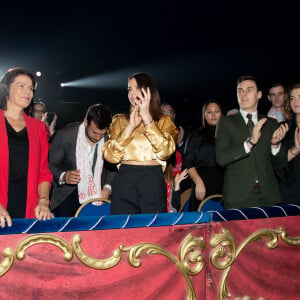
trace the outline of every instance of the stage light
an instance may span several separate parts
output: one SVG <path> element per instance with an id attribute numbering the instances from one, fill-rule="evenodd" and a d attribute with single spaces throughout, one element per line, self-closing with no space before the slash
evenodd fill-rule
<path id="1" fill-rule="evenodd" d="M 124 70 L 118 70 L 106 73 L 100 75 L 100 74 L 95 75 L 63 83 L 61 83 L 61 87 L 82 88 L 94 88 L 105 89 L 107 88 L 120 89 L 124 88 L 124 84 L 126 84 L 127 77 L 133 72 L 129 72 L 131 71 L 127 69 Z"/>
<path id="2" fill-rule="evenodd" d="M 36 74 L 37 77 L 39 77 L 43 74 L 39 71 L 37 71 Z"/>

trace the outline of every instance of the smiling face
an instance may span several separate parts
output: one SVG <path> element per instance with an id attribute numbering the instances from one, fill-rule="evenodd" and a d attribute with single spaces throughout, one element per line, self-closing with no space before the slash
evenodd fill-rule
<path id="1" fill-rule="evenodd" d="M 205 118 L 208 125 L 214 126 L 216 125 L 218 121 L 221 116 L 221 110 L 218 104 L 214 103 L 209 103 L 205 111 Z"/>
<path id="2" fill-rule="evenodd" d="M 33 85 L 32 81 L 30 77 L 26 75 L 18 75 L 10 85 L 9 91 L 9 95 L 7 100 L 7 104 L 19 107 L 23 109 L 29 106 L 30 103 L 33 97 Z"/>
<path id="3" fill-rule="evenodd" d="M 292 90 L 291 89 L 290 96 L 290 102 L 292 110 L 295 114 L 300 114 L 300 88 L 296 88 Z"/>
<path id="4" fill-rule="evenodd" d="M 135 105 L 137 98 L 142 96 L 141 90 L 139 88 L 137 82 L 135 78 L 131 78 L 128 82 L 128 98 L 132 106 L 136 106 Z"/>
<path id="5" fill-rule="evenodd" d="M 256 111 L 257 109 L 258 102 L 262 95 L 261 91 L 258 91 L 257 88 L 255 81 L 251 80 L 244 80 L 238 84 L 237 91 L 238 102 L 240 107 L 243 111 L 251 113 Z"/>

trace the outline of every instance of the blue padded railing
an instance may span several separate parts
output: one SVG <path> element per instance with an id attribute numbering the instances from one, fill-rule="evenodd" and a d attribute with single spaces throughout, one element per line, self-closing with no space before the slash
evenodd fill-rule
<path id="1" fill-rule="evenodd" d="M 112 215 L 97 217 L 96 216 L 72 218 L 56 218 L 46 221 L 42 221 L 35 219 L 17 219 L 13 220 L 13 227 L 0 228 L 0 234 L 40 233 L 51 232 L 66 232 L 73 231 L 96 230 L 131 228 L 167 226 L 174 225 L 197 224 L 212 222 L 219 222 L 235 220 L 251 219 L 277 217 L 291 216 L 300 215 L 300 205 L 289 204 L 289 205 L 274 206 L 268 207 L 257 207 L 241 209 L 234 209 L 218 211 L 196 212 L 171 213 L 151 214 L 123 215 Z"/>

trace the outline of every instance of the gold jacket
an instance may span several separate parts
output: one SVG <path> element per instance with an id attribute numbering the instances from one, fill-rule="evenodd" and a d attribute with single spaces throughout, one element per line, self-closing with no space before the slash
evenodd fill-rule
<path id="1" fill-rule="evenodd" d="M 128 161 L 126 160 L 143 162 L 144 161 L 155 160 L 165 168 L 166 164 L 166 161 L 176 149 L 177 129 L 170 116 L 164 114 L 157 122 L 152 122 L 149 126 L 145 127 L 143 122 L 134 130 L 130 136 L 125 136 L 124 131 L 130 121 L 125 114 L 118 114 L 113 117 L 112 123 L 109 129 L 109 140 L 104 144 L 102 149 L 105 159 L 110 162 L 119 164 L 122 161 Z"/>

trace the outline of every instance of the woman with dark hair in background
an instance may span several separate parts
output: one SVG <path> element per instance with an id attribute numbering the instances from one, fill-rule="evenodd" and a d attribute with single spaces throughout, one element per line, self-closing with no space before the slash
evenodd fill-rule
<path id="1" fill-rule="evenodd" d="M 23 68 L 16 68 L 8 70 L 1 80 L 2 87 L 1 91 L 0 114 L 0 145 L 1 149 L 0 160 L 0 226 L 4 228 L 6 220 L 9 227 L 12 223 L 11 218 L 29 218 L 48 219 L 52 217 L 49 207 L 50 202 L 49 197 L 50 184 L 52 180 L 52 175 L 48 167 L 48 150 L 47 133 L 44 123 L 40 121 L 27 116 L 23 111 L 31 102 L 36 84 L 36 81 L 33 75 Z"/>
<path id="2" fill-rule="evenodd" d="M 187 145 L 186 151 L 183 160 L 183 168 L 188 168 L 188 173 L 193 182 L 191 195 L 189 205 L 189 211 L 196 211 L 200 203 L 204 198 L 213 194 L 222 194 L 223 180 L 223 170 L 217 165 L 215 157 L 215 129 L 218 121 L 222 114 L 220 105 L 215 99 L 210 99 L 202 106 L 202 127 L 195 132 L 191 137 Z"/>
<path id="3" fill-rule="evenodd" d="M 300 83 L 295 83 L 291 88 L 289 94 L 289 98 L 291 109 L 294 114 L 294 118 L 289 121 L 289 130 L 286 135 L 282 143 L 287 152 L 288 164 L 283 170 L 277 171 L 283 203 L 287 204 L 291 203 L 298 204 L 300 203 L 300 154 L 300 88 Z"/>
<path id="4" fill-rule="evenodd" d="M 129 114 L 119 114 L 115 116 L 109 129 L 109 140 L 104 144 L 103 148 L 104 158 L 111 163 L 119 164 L 119 171 L 115 176 L 112 185 L 111 214 L 159 213 L 167 211 L 167 196 L 166 185 L 163 172 L 166 166 L 166 161 L 175 150 L 175 143 L 177 135 L 175 126 L 170 116 L 161 114 L 160 102 L 160 98 L 156 84 L 154 80 L 150 75 L 143 73 L 137 73 L 128 78 L 128 97 L 131 105 Z"/>

